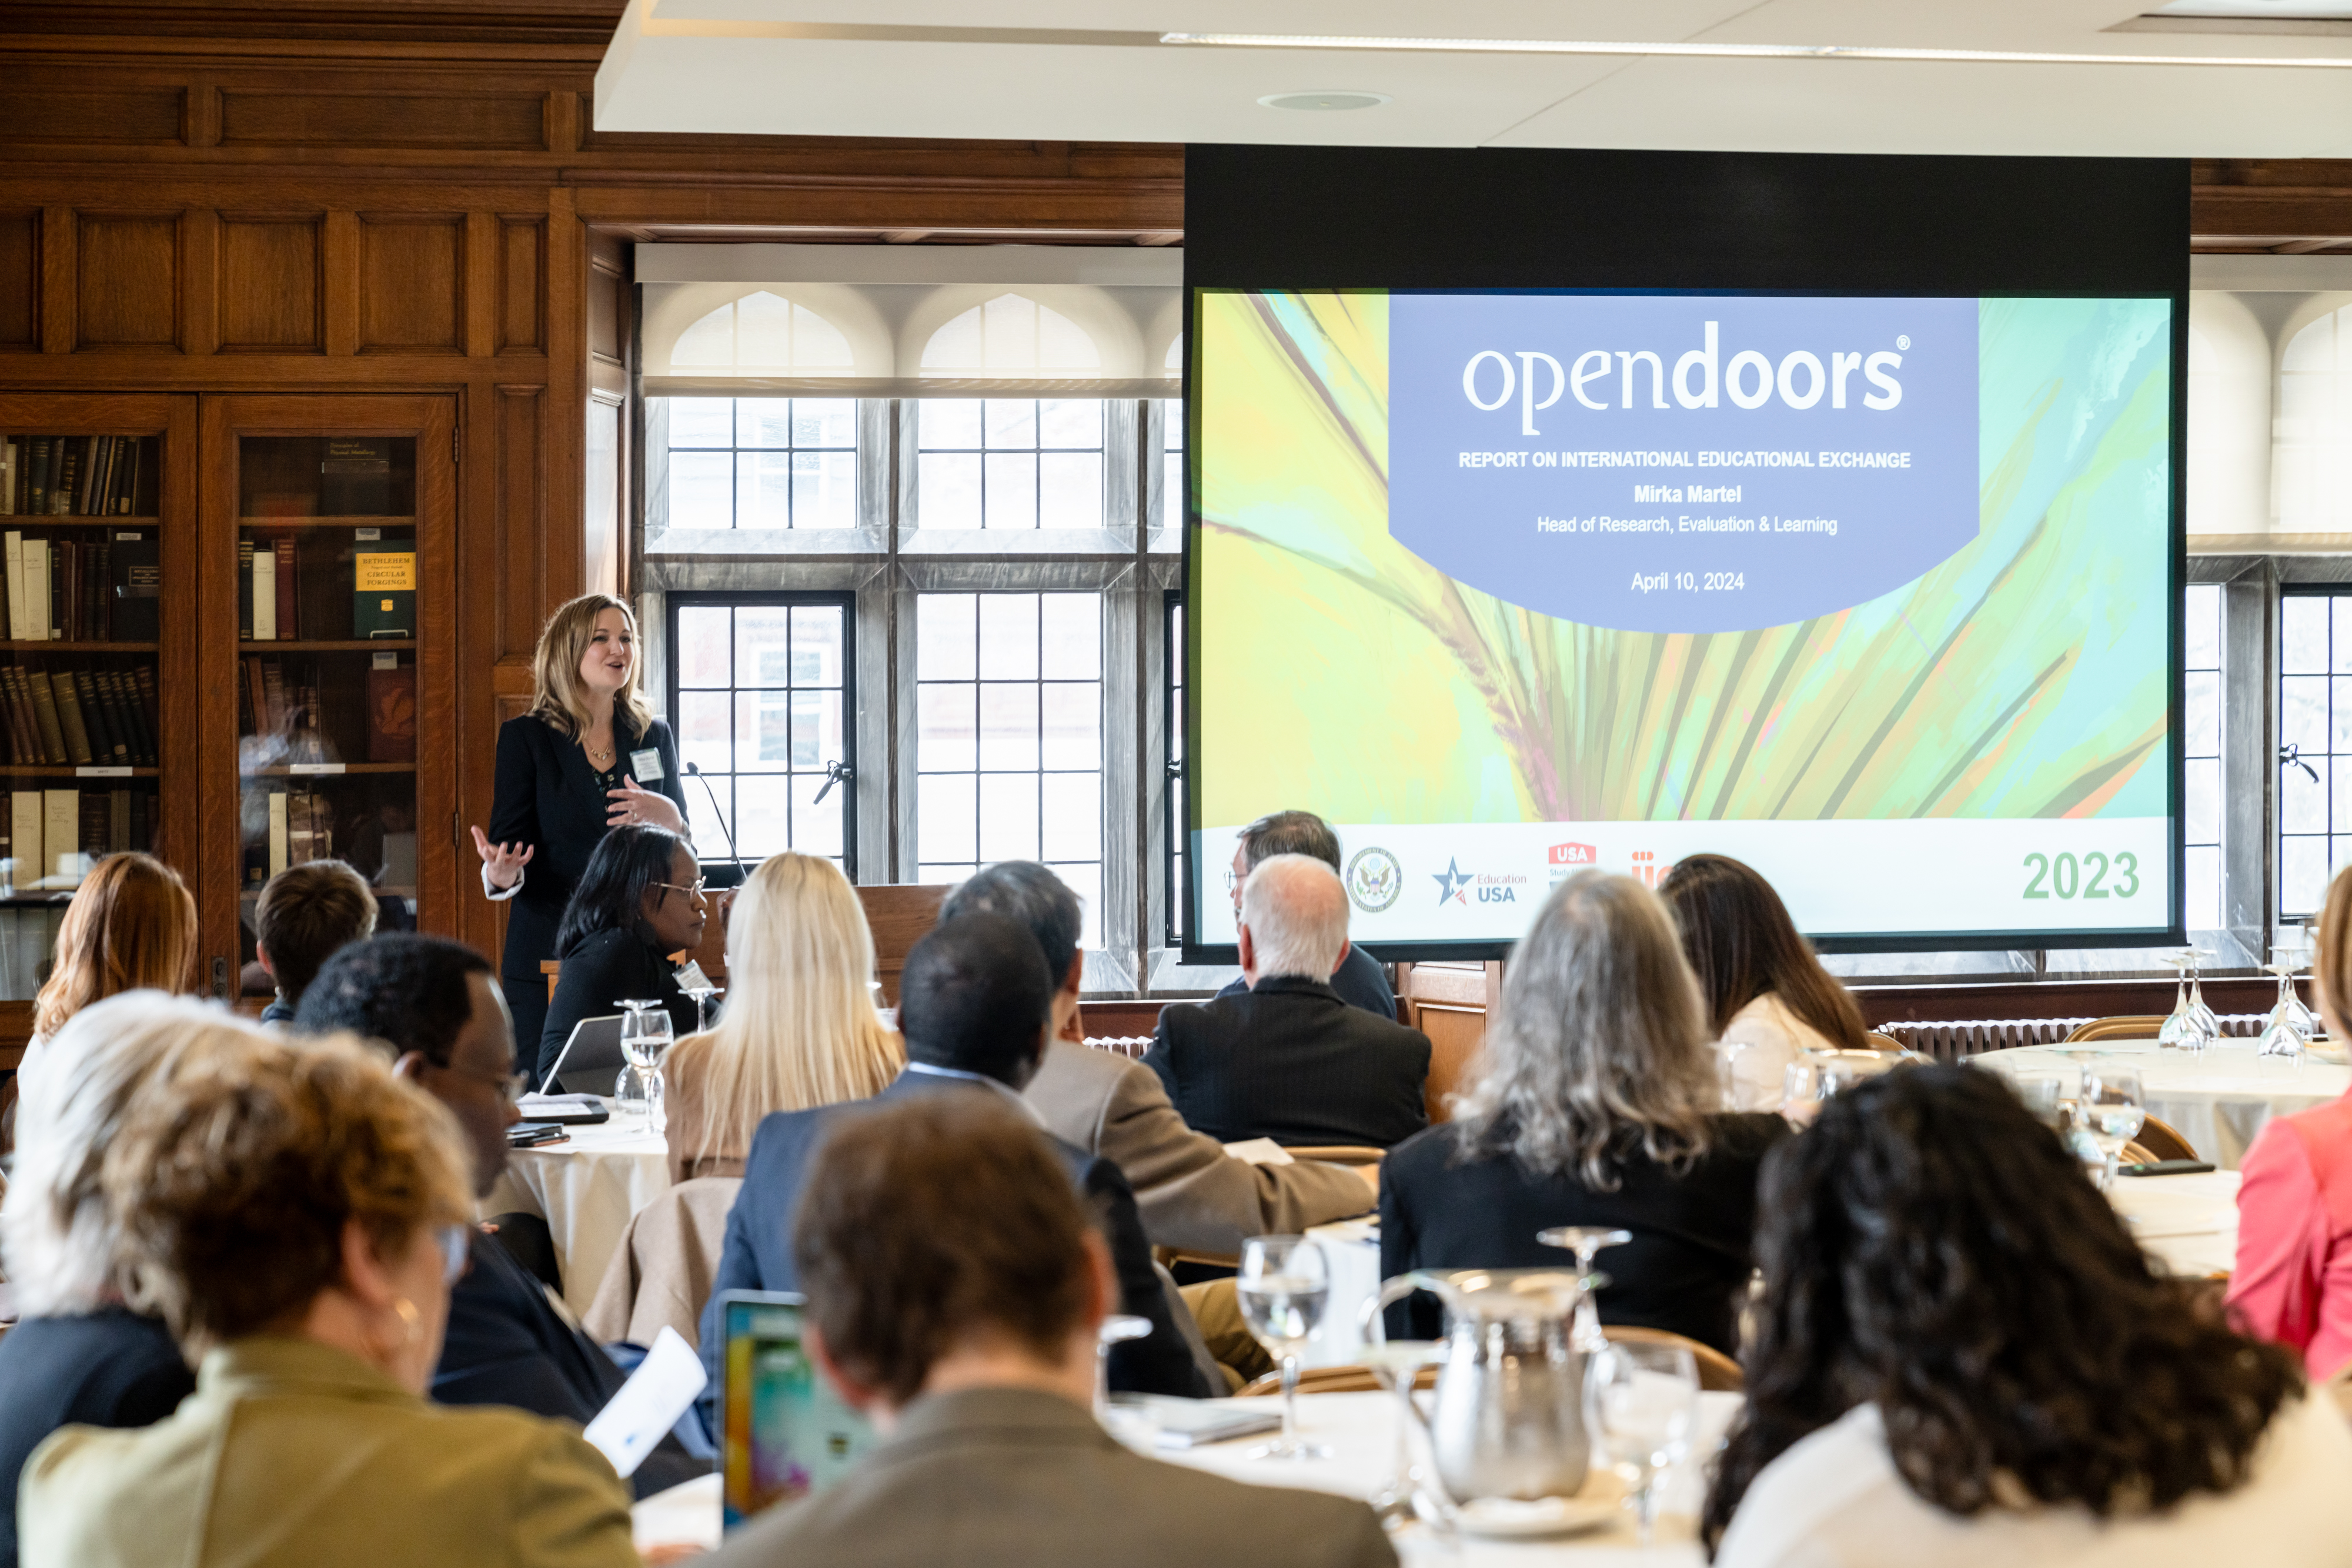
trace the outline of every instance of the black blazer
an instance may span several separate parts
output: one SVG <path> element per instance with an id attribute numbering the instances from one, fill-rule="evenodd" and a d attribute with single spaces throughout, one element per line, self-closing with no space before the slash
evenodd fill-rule
<path id="1" fill-rule="evenodd" d="M 829 1127 L 840 1117 L 856 1115 L 873 1102 L 850 1102 L 801 1111 L 771 1113 L 760 1122 L 746 1164 L 744 1181 L 726 1222 L 721 1259 L 700 1322 L 701 1354 L 711 1380 L 704 1397 L 706 1413 L 715 1416 L 724 1349 L 719 1298 L 730 1291 L 797 1291 L 800 1288 L 792 1241 L 792 1223 L 810 1160 Z M 1055 1151 L 1101 1222 L 1120 1286 L 1122 1311 L 1151 1321 L 1151 1333 L 1111 1347 L 1108 1380 L 1112 1389 L 1203 1397 L 1210 1394 L 1170 1312 L 1130 1188 L 1116 1165 L 1048 1135 Z M 965 1080 L 907 1071 L 875 1098 L 879 1102 L 933 1092 L 994 1092 Z"/>
<path id="2" fill-rule="evenodd" d="M 555 956 L 555 937 L 565 908 L 594 851 L 607 832 L 609 802 L 579 744 L 528 714 L 507 721 L 499 730 L 494 801 L 486 833 L 492 841 L 536 846 L 520 891 L 510 900 L 501 974 L 504 978 L 544 985 L 538 965 Z M 686 806 L 675 741 L 667 721 L 656 718 L 642 737 L 616 713 L 614 729 L 616 768 L 638 783 L 670 798 L 684 816 Z M 638 778 L 631 754 L 649 747 L 660 755 L 660 779 Z"/>
<path id="3" fill-rule="evenodd" d="M 170 1415 L 194 1387 L 194 1375 L 162 1322 L 111 1306 L 86 1315 L 26 1318 L 0 1340 L 0 1484 L 5 1484 L 10 1506 L 0 1510 L 0 1565 L 15 1568 L 18 1559 L 17 1517 L 13 1501 L 21 1471 L 32 1450 L 61 1426 L 78 1424 L 119 1428 L 144 1427 Z"/>
<path id="4" fill-rule="evenodd" d="M 583 1426 L 598 1413 L 626 1379 L 605 1351 L 556 1314 L 541 1284 L 520 1267 L 494 1237 L 475 1233 L 468 1269 L 451 1291 L 444 1345 L 430 1390 L 435 1402 L 453 1406 L 504 1406 Z M 630 1479 L 639 1499 L 709 1472 L 710 1464 L 692 1458 L 674 1435 L 665 1437 Z"/>
<path id="5" fill-rule="evenodd" d="M 1354 1145 L 1388 1148 L 1428 1125 L 1423 1096 L 1432 1050 L 1425 1035 L 1346 1003 L 1330 985 L 1297 977 L 1275 977 L 1240 996 L 1163 1008 L 1145 1063 L 1160 1076 L 1175 1107 L 1192 1128 L 1225 1143 L 1265 1136 L 1283 1145 Z"/>
<path id="6" fill-rule="evenodd" d="M 1729 1114 L 1710 1118 L 1715 1142 L 1707 1156 L 1680 1176 L 1635 1152 L 1620 1162 L 1620 1185 L 1614 1192 L 1594 1191 L 1572 1176 L 1533 1176 L 1507 1155 L 1460 1161 L 1454 1128 L 1437 1125 L 1391 1151 L 1381 1170 L 1381 1264 L 1384 1279 L 1416 1269 L 1573 1267 L 1573 1253 L 1538 1242 L 1538 1230 L 1570 1224 L 1629 1229 L 1633 1239 L 1598 1253 L 1594 1267 L 1612 1281 L 1596 1298 L 1602 1322 L 1667 1330 L 1738 1354 L 1737 1309 L 1749 1284 L 1759 1169 L 1766 1152 L 1790 1131 L 1777 1114 Z M 1391 1312 L 1391 1334 L 1435 1337 L 1443 1315 L 1433 1297 L 1423 1292 Z"/>
<path id="7" fill-rule="evenodd" d="M 696 1011 L 692 998 L 682 991 L 667 957 L 635 929 L 600 931 L 581 941 L 571 953 L 562 956 L 557 985 L 537 1047 L 535 1082 L 543 1082 L 581 1019 L 610 1016 L 620 1010 L 613 1005 L 617 999 L 659 999 L 671 1017 L 675 1039 L 683 1039 L 695 1029 Z"/>
<path id="8" fill-rule="evenodd" d="M 1333 989 L 1349 1005 L 1394 1021 L 1397 1016 L 1397 1002 L 1381 965 L 1363 949 L 1351 944 L 1347 956 L 1329 979 Z M 1250 989 L 1246 977 L 1237 977 L 1216 994 L 1217 1000 L 1246 995 Z"/>

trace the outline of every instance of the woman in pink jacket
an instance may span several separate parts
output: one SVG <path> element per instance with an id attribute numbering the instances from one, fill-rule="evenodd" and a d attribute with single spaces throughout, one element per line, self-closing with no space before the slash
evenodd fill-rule
<path id="1" fill-rule="evenodd" d="M 2352 1362 L 2352 1093 L 2336 1102 L 2269 1122 L 2242 1163 L 2238 1251 L 2227 1301 L 2240 1330 L 2301 1351 L 2312 1379 L 2326 1380 Z M 2347 1004 L 2352 1004 L 2352 870 L 2346 871 L 2331 884 L 2314 955 L 2314 991 L 2331 1040 L 2352 1039 L 2345 1021 Z"/>

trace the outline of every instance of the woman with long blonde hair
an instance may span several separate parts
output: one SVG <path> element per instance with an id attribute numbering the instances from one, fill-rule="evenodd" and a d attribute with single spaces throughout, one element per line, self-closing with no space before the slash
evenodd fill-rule
<path id="1" fill-rule="evenodd" d="M 674 1181 L 706 1176 L 740 1176 L 756 1128 L 764 1115 L 870 1097 L 892 1082 L 905 1064 L 903 1044 L 877 1016 L 869 987 L 874 969 L 874 947 L 862 906 L 848 881 L 828 860 L 786 852 L 770 857 L 751 874 L 734 902 L 728 927 L 728 992 L 723 1016 L 715 1028 L 677 1044 L 663 1067 L 668 1099 L 667 1139 Z"/>
<path id="2" fill-rule="evenodd" d="M 511 902 L 500 977 L 518 1040 L 530 1064 L 547 1017 L 550 988 L 540 965 L 556 957 L 557 935 L 567 904 L 599 843 L 613 826 L 646 824 L 688 834 L 677 747 L 668 724 L 655 716 L 644 695 L 635 621 L 626 602 L 610 595 L 593 592 L 570 601 L 551 617 L 534 652 L 534 706 L 499 728 L 489 831 L 472 829 L 487 898 Z"/>
<path id="3" fill-rule="evenodd" d="M 1778 1115 L 1725 1113 L 1700 991 L 1665 904 L 1634 879 L 1586 871 L 1558 885 L 1538 909 L 1506 974 L 1501 1012 L 1490 1025 L 1482 1073 L 1448 1122 L 1392 1148 L 1381 1170 L 1381 1275 L 1421 1270 L 1567 1265 L 1567 1255 L 1537 1240 L 1539 1230 L 1570 1225 L 1625 1230 L 1632 1238 L 1605 1253 L 1600 1266 L 1610 1281 L 1596 1302 L 1602 1322 L 1668 1330 L 1737 1354 L 1737 1308 L 1749 1281 L 1759 1172 L 1764 1155 L 1789 1129 Z M 1427 1337 L 1435 1332 L 1434 1303 L 1417 1297 L 1403 1317 Z"/>
<path id="4" fill-rule="evenodd" d="M 36 996 L 32 1034 L 19 1073 L 20 1098 L 42 1071 L 52 1038 L 75 1015 L 96 1001 L 127 991 L 147 989 L 177 994 L 194 989 L 198 944 L 197 913 L 193 897 L 175 870 L 151 855 L 131 852 L 110 854 L 98 862 L 74 894 L 61 922 L 49 976 Z"/>

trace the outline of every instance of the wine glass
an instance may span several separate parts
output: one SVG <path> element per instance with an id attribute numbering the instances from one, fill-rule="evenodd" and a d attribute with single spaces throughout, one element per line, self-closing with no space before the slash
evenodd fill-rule
<path id="1" fill-rule="evenodd" d="M 1716 1042 L 1714 1047 L 1722 1092 L 1722 1109 L 1728 1113 L 1743 1110 L 1738 1063 L 1740 1054 L 1751 1048 L 1751 1042 L 1724 1040 Z"/>
<path id="2" fill-rule="evenodd" d="M 2195 1034 L 2195 1017 L 2189 1002 L 2188 970 L 2193 956 L 2187 950 L 2167 952 L 2161 960 L 2176 969 L 2176 1006 L 2160 1026 L 2157 1040 L 2159 1049 L 2173 1049 L 2185 1046 Z"/>
<path id="3" fill-rule="evenodd" d="M 1302 1443 L 1297 1431 L 1296 1399 L 1300 1354 L 1322 1319 L 1328 1294 L 1328 1269 L 1319 1244 L 1300 1235 L 1268 1235 L 1246 1239 L 1236 1279 L 1238 1302 L 1246 1327 L 1281 1367 L 1283 1422 L 1281 1437 L 1250 1451 L 1253 1459 L 1299 1459 L 1329 1458 L 1329 1448 Z"/>
<path id="4" fill-rule="evenodd" d="M 1538 1232 L 1538 1243 L 1575 1251 L 1579 1276 L 1589 1282 L 1579 1297 L 1571 1337 L 1572 1347 L 1579 1352 L 1593 1352 L 1605 1347 L 1607 1342 L 1598 1318 L 1594 1296 L 1595 1288 L 1590 1283 L 1595 1254 L 1602 1249 L 1623 1244 L 1633 1239 L 1628 1230 L 1605 1227 L 1572 1226 L 1548 1228 Z"/>
<path id="5" fill-rule="evenodd" d="M 1361 1347 L 1362 1360 L 1377 1380 L 1397 1396 L 1394 1474 L 1370 1503 L 1382 1518 L 1409 1517 L 1414 1512 L 1414 1499 L 1421 1489 L 1411 1440 L 1416 1415 L 1411 1407 L 1415 1378 L 1421 1368 L 1443 1363 L 1447 1346 L 1439 1341 L 1400 1340 L 1368 1343 Z"/>
<path id="6" fill-rule="evenodd" d="M 1822 1099 L 1832 1091 L 1818 1065 L 1801 1057 L 1784 1069 L 1781 1115 L 1794 1127 L 1801 1128 L 1809 1124 L 1819 1113 Z"/>
<path id="7" fill-rule="evenodd" d="M 1663 1476 L 1687 1453 L 1698 1408 L 1699 1385 L 1695 1359 L 1687 1345 L 1611 1343 L 1593 1354 L 1586 1365 L 1584 1388 L 1587 1425 L 1593 1440 L 1615 1469 L 1626 1477 L 1636 1511 L 1639 1543 L 1645 1548 L 1652 1543 Z"/>
<path id="8" fill-rule="evenodd" d="M 2054 1131 L 2063 1133 L 2070 1105 L 2063 1079 L 2060 1075 L 2043 1073 L 2027 1074 L 2021 1073 L 2011 1079 L 2012 1086 L 2033 1116 Z"/>
<path id="9" fill-rule="evenodd" d="M 724 994 L 725 988 L 712 984 L 706 979 L 699 984 L 684 989 L 684 994 L 693 999 L 696 1009 L 696 1021 L 695 1033 L 706 1032 L 709 1026 L 708 1005 L 711 998 Z"/>
<path id="10" fill-rule="evenodd" d="M 2103 1189 L 2114 1180 L 2121 1153 L 2145 1124 L 2144 1092 L 2139 1073 L 2132 1069 L 2102 1065 L 2097 1071 L 2085 1072 L 2077 1116 L 2105 1159 L 2101 1182 Z"/>
<path id="11" fill-rule="evenodd" d="M 646 1091 L 646 1132 L 657 1132 L 665 1129 L 664 1084 L 659 1067 L 673 1041 L 673 1024 L 666 1007 L 656 1001 L 623 1003 L 628 1009 L 623 1020 L 621 1042 L 625 1057 L 642 1076 Z"/>
<path id="12" fill-rule="evenodd" d="M 1132 1314 L 1112 1313 L 1104 1318 L 1097 1332 L 1095 1397 L 1094 1407 L 1097 1421 L 1108 1425 L 1112 1416 L 1108 1381 L 1109 1354 L 1114 1344 L 1148 1336 L 1154 1328 L 1150 1319 Z"/>
<path id="13" fill-rule="evenodd" d="M 2189 956 L 2189 1007 L 2196 1019 L 2203 1040 L 2193 1049 L 2200 1050 L 2221 1040 L 2221 1032 L 2218 1017 L 2202 998 L 2198 960 L 2203 956 L 2212 956 L 2211 950 L 2192 948 L 2186 950 Z"/>

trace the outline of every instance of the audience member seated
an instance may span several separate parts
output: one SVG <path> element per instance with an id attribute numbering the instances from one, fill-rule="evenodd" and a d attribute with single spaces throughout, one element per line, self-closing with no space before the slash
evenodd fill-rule
<path id="1" fill-rule="evenodd" d="M 690 1034 L 697 1022 L 694 1003 L 681 989 L 671 956 L 699 946 L 707 916 L 699 866 L 687 840 L 661 827 L 633 825 L 613 829 L 597 846 L 564 913 L 557 937 L 558 981 L 535 1051 L 530 1076 L 538 1083 L 554 1067 L 579 1020 L 617 1014 L 619 999 L 659 1000 L 670 1013 L 676 1036 Z"/>
<path id="2" fill-rule="evenodd" d="M 1297 853 L 1322 861 L 1344 879 L 1346 874 L 1339 836 L 1320 817 L 1304 810 L 1284 810 L 1266 815 L 1243 828 L 1226 881 L 1237 916 L 1240 913 L 1242 891 L 1255 865 L 1276 854 Z M 1395 1021 L 1399 1007 L 1381 964 L 1351 944 L 1329 977 L 1330 986 L 1344 1002 Z M 1217 995 L 1222 998 L 1243 996 L 1250 988 L 1245 975 L 1230 982 Z"/>
<path id="3" fill-rule="evenodd" d="M 922 1097 L 843 1121 L 811 1166 L 793 1246 L 809 1304 L 808 1342 L 824 1377 L 882 1434 L 882 1445 L 832 1487 L 752 1521 L 710 1561 L 715 1568 L 1077 1568 L 1110 1563 L 1283 1563 L 1287 1568 L 1375 1568 L 1396 1560 L 1374 1517 L 1362 1503 L 1322 1493 L 1245 1484 L 1132 1454 L 1097 1424 L 1091 1412 L 1097 1329 L 1119 1291 L 1109 1260 L 1046 1139 L 1012 1108 L 975 1095 Z"/>
<path id="4" fill-rule="evenodd" d="M 727 1006 L 714 1028 L 677 1042 L 662 1067 L 667 1092 L 667 1136 L 673 1183 L 709 1176 L 740 1176 L 753 1134 L 765 1114 L 869 1098 L 888 1085 L 904 1065 L 904 1049 L 877 1013 L 869 981 L 876 969 L 872 938 L 856 892 L 831 861 L 789 852 L 770 856 L 752 873 L 734 900 L 727 928 Z"/>
<path id="5" fill-rule="evenodd" d="M 635 1568 L 626 1489 L 572 1427 L 515 1411 L 436 1407 L 422 1398 L 440 1348 L 449 1281 L 465 1268 L 471 1193 L 465 1153 L 452 1120 L 351 1039 L 261 1041 L 228 1060 L 194 1064 L 162 1092 L 140 1094 L 104 1156 L 100 1184 L 131 1277 L 199 1367 L 196 1390 L 173 1415 L 139 1432 L 69 1427 L 50 1437 L 26 1461 L 18 1502 L 23 1560 L 28 1568 L 145 1568 L 155 1563 L 511 1564 Z"/>
<path id="6" fill-rule="evenodd" d="M 244 1050 L 260 1031 L 218 1009 L 152 992 L 131 992 L 84 1009 L 58 1034 L 57 1064 L 26 1101 L 26 1135 L 20 1143 L 0 1220 L 0 1247 L 23 1318 L 0 1342 L 0 1484 L 12 1498 L 26 1458 L 51 1432 L 65 1425 L 140 1428 L 168 1416 L 195 1386 L 194 1377 L 163 1322 L 127 1308 L 120 1245 L 100 1190 L 100 1169 L 106 1149 L 119 1134 L 135 1092 L 149 1085 L 163 1091 L 187 1063 Z M 17 1560 L 16 1511 L 0 1509 L 0 1568 L 14 1568 Z"/>
<path id="7" fill-rule="evenodd" d="M 395 1075 L 414 1082 L 452 1111 L 470 1147 L 471 1192 L 486 1197 L 508 1163 L 507 1130 L 521 1118 L 513 1099 L 520 1082 L 503 994 L 490 962 L 472 948 L 441 938 L 401 933 L 349 946 L 329 960 L 307 992 L 295 1026 L 311 1033 L 350 1032 L 389 1050 Z M 585 1426 L 626 1380 L 614 1361 L 556 1308 L 543 1284 L 517 1261 L 509 1244 L 523 1228 L 545 1234 L 536 1216 L 503 1216 L 496 1234 L 469 1230 L 470 1266 L 450 1290 L 446 1328 L 429 1392 L 440 1405 L 502 1405 Z M 648 1457 L 631 1480 L 642 1497 L 708 1470 L 670 1437 Z"/>
<path id="8" fill-rule="evenodd" d="M 1536 1240 L 1540 1229 L 1569 1225 L 1625 1228 L 1633 1239 L 1605 1250 L 1597 1266 L 1612 1281 L 1596 1298 L 1602 1322 L 1667 1330 L 1738 1354 L 1737 1310 L 1750 1280 L 1758 1172 L 1766 1151 L 1789 1130 L 1778 1115 L 1721 1113 L 1722 1096 L 1696 984 L 1662 901 L 1633 879 L 1585 871 L 1559 884 L 1540 907 L 1507 970 L 1500 1018 L 1489 1022 L 1483 1072 L 1449 1124 L 1433 1127 L 1391 1152 L 1381 1171 L 1381 1271 L 1572 1265 L 1572 1255 Z M 1390 1332 L 1433 1338 L 1440 1327 L 1438 1305 L 1425 1292 L 1399 1306 Z"/>
<path id="9" fill-rule="evenodd" d="M 1303 1232 L 1307 1227 L 1367 1210 L 1374 1198 L 1369 1186 L 1350 1169 L 1308 1162 L 1265 1166 L 1231 1158 L 1218 1141 L 1188 1128 L 1155 1072 L 1121 1054 L 1086 1047 L 1079 1023 L 1082 910 L 1077 894 L 1051 870 L 1034 862 L 1008 862 L 985 869 L 959 885 L 940 909 L 941 920 L 986 910 L 1015 919 L 1031 930 L 1061 983 L 1054 1000 L 1054 1040 L 1024 1093 L 1057 1138 L 1116 1164 L 1134 1191 L 1143 1228 L 1153 1245 L 1223 1255 L 1236 1253 L 1250 1235 Z"/>
<path id="10" fill-rule="evenodd" d="M 1733 1088 L 1740 1110 L 1778 1111 L 1782 1103 L 1786 1070 L 1801 1050 L 1868 1049 L 1863 1017 L 1853 997 L 1822 965 L 1769 883 L 1744 863 L 1722 855 L 1697 854 L 1678 862 L 1657 889 L 1675 914 L 1685 955 L 1697 977 L 1709 1031 L 1727 1045 L 1742 1047 L 1729 1054 Z"/>
<path id="11" fill-rule="evenodd" d="M 50 976 L 38 990 L 34 1005 L 33 1031 L 16 1077 L 19 1096 L 26 1096 L 49 1061 L 51 1040 L 75 1014 L 97 1001 L 127 991 L 149 988 L 180 995 L 194 988 L 198 942 L 197 915 L 194 899 L 174 870 L 144 852 L 110 854 L 97 862 L 68 904 L 55 946 Z"/>
<path id="12" fill-rule="evenodd" d="M 1746 1359 L 1746 1406 L 1729 1437 L 1703 1520 L 1717 1568 L 1979 1568 L 2202 1567 L 2231 1563 L 2307 1568 L 2347 1561 L 2342 1500 L 2352 1440 L 2333 1403 L 2309 1390 L 2291 1352 L 2240 1338 L 2184 1282 L 2160 1275 L 2067 1148 L 2029 1113 L 1998 1075 L 1948 1067 L 1890 1072 L 1826 1103 L 1816 1124 L 1766 1162 L 1758 1247 L 1763 1279 Z"/>
<path id="13" fill-rule="evenodd" d="M 2245 1333 L 2286 1345 L 2302 1355 L 2314 1381 L 2325 1381 L 2352 1366 L 2352 1095 L 2287 1116 L 2274 1117 L 2263 1127 L 2242 1163 L 2236 1262 L 2226 1297 L 2234 1321 Z M 2314 998 L 2331 1040 L 2347 1040 L 2346 998 L 2352 998 L 2352 873 L 2338 874 L 2329 889 L 2312 959 Z"/>
<path id="14" fill-rule="evenodd" d="M 277 996 L 260 1016 L 264 1023 L 291 1023 L 304 990 L 325 960 L 342 946 L 373 936 L 379 909 L 365 879 L 347 862 L 332 859 L 308 862 L 274 875 L 261 890 L 255 911 L 257 960 L 276 984 Z"/>
<path id="15" fill-rule="evenodd" d="M 699 1343 L 712 1378 L 706 1410 L 719 1383 L 718 1297 L 729 1291 L 793 1291 L 803 1289 L 793 1254 L 793 1219 L 814 1150 L 828 1134 L 873 1107 L 938 1096 L 996 1100 L 1038 1120 L 1019 1092 L 1035 1074 L 1049 1038 L 1055 986 L 1042 954 L 1024 925 L 991 912 L 940 923 L 911 948 L 900 977 L 899 1020 L 908 1060 L 908 1069 L 875 1100 L 770 1114 L 754 1137 L 742 1188 L 729 1216 L 712 1301 L 705 1310 Z M 1112 1388 L 1199 1396 L 1209 1392 L 1158 1280 L 1131 1190 L 1116 1166 L 1055 1138 L 1053 1146 L 1066 1174 L 1098 1216 L 1115 1265 L 1122 1312 L 1150 1319 L 1152 1333 L 1112 1348 L 1108 1375 Z"/>
<path id="16" fill-rule="evenodd" d="M 1174 1107 L 1192 1127 L 1223 1143 L 1265 1137 L 1282 1145 L 1393 1146 L 1429 1124 L 1423 1096 L 1432 1051 L 1425 1035 L 1343 1001 L 1327 979 L 1348 947 L 1348 898 L 1339 874 L 1319 858 L 1279 853 L 1258 862 L 1244 889 L 1238 945 L 1248 992 L 1162 1009 L 1145 1064 L 1157 1072 Z"/>

